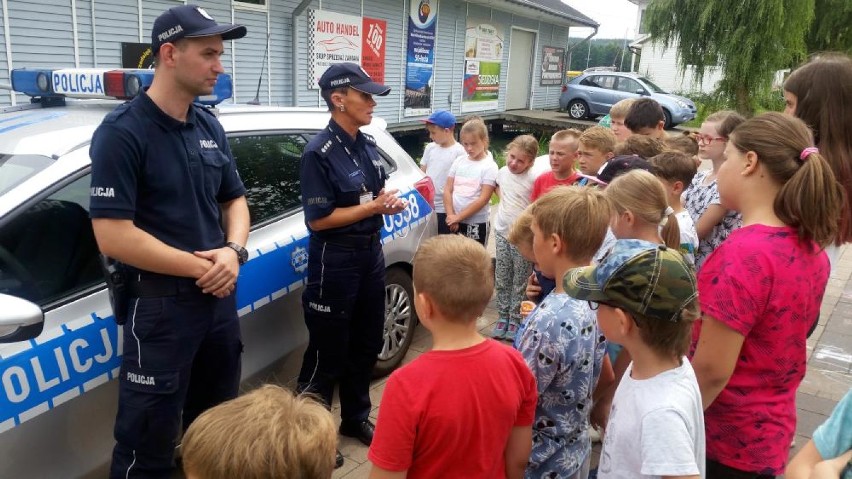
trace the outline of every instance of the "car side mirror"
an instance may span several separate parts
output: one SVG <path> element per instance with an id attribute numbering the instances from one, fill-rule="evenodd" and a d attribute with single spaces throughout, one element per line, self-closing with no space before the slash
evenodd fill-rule
<path id="1" fill-rule="evenodd" d="M 644 89 L 640 88 L 635 91 L 636 94 L 642 95 L 644 96 L 648 94 Z"/>
<path id="2" fill-rule="evenodd" d="M 41 334 L 44 324 L 44 314 L 40 307 L 29 301 L 11 295 L 0 294 L 0 343 L 10 343 L 32 339 Z"/>

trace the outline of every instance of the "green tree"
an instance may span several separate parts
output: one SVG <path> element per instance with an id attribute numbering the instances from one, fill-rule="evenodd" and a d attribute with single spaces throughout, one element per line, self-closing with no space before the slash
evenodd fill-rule
<path id="1" fill-rule="evenodd" d="M 814 0 L 652 0 L 646 12 L 647 28 L 651 36 L 668 48 L 676 45 L 680 67 L 684 72 L 688 66 L 693 66 L 695 78 L 701 78 L 708 67 L 721 66 L 722 74 L 718 93 L 732 100 L 739 112 L 749 115 L 754 111 L 753 95 L 769 87 L 775 71 L 797 63 L 806 55 L 805 35 L 814 17 Z"/>
<path id="2" fill-rule="evenodd" d="M 814 20 L 813 24 L 807 33 L 806 40 L 808 54 L 825 51 L 842 51 L 852 55 L 852 0 L 816 0 Z"/>
<path id="3" fill-rule="evenodd" d="M 626 49 L 627 40 L 623 39 L 593 39 L 588 43 L 583 43 L 575 47 L 572 51 L 570 64 L 567 70 L 576 70 L 580 71 L 590 67 L 613 66 L 620 69 L 623 63 L 623 69 L 629 69 L 630 65 L 630 52 Z M 572 37 L 569 41 L 569 48 L 573 47 L 584 40 Z"/>

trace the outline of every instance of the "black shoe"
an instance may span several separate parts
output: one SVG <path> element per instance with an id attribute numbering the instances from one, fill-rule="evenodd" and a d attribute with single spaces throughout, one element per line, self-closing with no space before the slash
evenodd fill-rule
<path id="1" fill-rule="evenodd" d="M 335 467 L 333 468 L 337 469 L 343 466 L 344 462 L 344 458 L 340 451 L 338 450 L 337 449 L 336 454 Z"/>
<path id="2" fill-rule="evenodd" d="M 368 419 L 358 423 L 342 423 L 339 429 L 339 433 L 344 436 L 356 438 L 357 439 L 364 444 L 368 446 L 371 444 L 374 433 L 375 425 Z"/>

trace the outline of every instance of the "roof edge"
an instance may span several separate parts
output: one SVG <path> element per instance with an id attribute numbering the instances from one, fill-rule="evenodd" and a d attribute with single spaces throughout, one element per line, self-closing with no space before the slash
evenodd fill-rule
<path id="1" fill-rule="evenodd" d="M 545 4 L 541 1 L 529 0 L 506 0 L 507 2 L 535 9 L 564 18 L 588 27 L 596 29 L 601 25 L 594 20 L 584 15 L 566 3 L 560 2 L 562 8 L 555 8 Z"/>

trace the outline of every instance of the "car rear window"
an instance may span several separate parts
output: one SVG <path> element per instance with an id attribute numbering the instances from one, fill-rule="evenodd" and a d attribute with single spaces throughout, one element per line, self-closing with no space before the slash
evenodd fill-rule
<path id="1" fill-rule="evenodd" d="M 46 168 L 55 161 L 52 158 L 40 155 L 12 155 L 0 154 L 0 195 L 4 194 Z"/>

